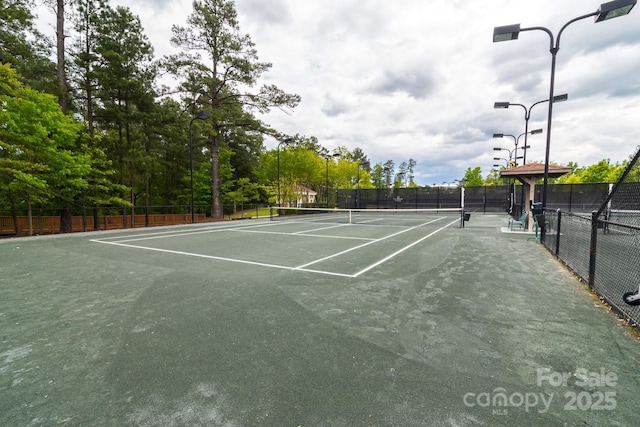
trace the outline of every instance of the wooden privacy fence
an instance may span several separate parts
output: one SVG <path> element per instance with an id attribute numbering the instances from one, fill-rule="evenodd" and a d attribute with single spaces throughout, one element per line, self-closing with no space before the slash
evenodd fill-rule
<path id="1" fill-rule="evenodd" d="M 99 216 L 99 230 L 105 230 L 131 228 L 139 228 L 147 226 L 157 226 L 187 224 L 191 222 L 191 213 L 181 214 L 135 214 L 132 225 L 132 215 L 107 215 Z M 60 232 L 60 216 L 32 216 L 32 226 L 34 234 L 54 234 Z M 17 236 L 13 216 L 0 216 L 0 235 L 11 236 Z M 19 231 L 19 235 L 25 235 L 29 233 L 29 228 L 28 217 L 19 215 L 16 219 Z M 72 232 L 80 232 L 84 231 L 83 216 L 72 216 Z M 86 231 L 92 231 L 95 229 L 93 216 L 86 216 Z M 195 222 L 204 222 L 208 221 L 205 214 L 195 214 L 194 217 Z M 148 225 L 146 220 L 148 217 Z"/>

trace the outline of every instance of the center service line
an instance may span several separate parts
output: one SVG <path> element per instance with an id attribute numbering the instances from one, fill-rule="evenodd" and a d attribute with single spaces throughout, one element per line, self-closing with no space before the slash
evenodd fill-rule
<path id="1" fill-rule="evenodd" d="M 400 231 L 378 239 L 374 240 L 368 242 L 325 257 L 296 267 L 292 270 L 305 270 L 309 266 L 344 254 L 378 242 L 382 241 L 401 234 L 432 223 L 440 220 L 445 218 L 441 217 L 425 223 L 406 229 Z"/>
<path id="2" fill-rule="evenodd" d="M 402 248 L 397 251 L 373 264 L 358 272 L 350 276 L 354 278 L 380 265 L 412 247 L 432 236 L 446 228 L 460 221 L 461 220 L 457 219 L 456 220 L 434 231 L 428 235 L 423 237 L 416 241 Z"/>

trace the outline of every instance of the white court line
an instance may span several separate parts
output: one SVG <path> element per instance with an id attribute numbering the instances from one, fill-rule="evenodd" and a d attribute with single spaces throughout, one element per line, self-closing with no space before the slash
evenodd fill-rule
<path id="1" fill-rule="evenodd" d="M 273 264 L 251 261 L 208 255 L 179 251 L 164 249 L 154 248 L 142 246 L 126 244 L 118 242 L 91 240 L 93 242 L 125 247 L 152 251 L 200 258 L 224 261 L 273 268 L 288 270 L 293 270 L 298 268 Z M 305 270 L 308 271 L 329 275 L 345 277 L 351 277 L 353 275 L 326 271 Z"/>
<path id="2" fill-rule="evenodd" d="M 175 234 L 182 235 L 186 233 L 194 234 L 220 230 L 222 231 L 239 227 L 237 223 L 230 224 L 229 222 L 220 222 L 216 223 L 211 223 L 214 225 L 210 225 L 199 227 L 195 230 L 190 231 L 182 229 L 178 230 L 157 231 L 148 233 L 132 234 L 129 237 L 163 236 L 170 237 Z M 104 237 L 94 240 L 115 240 L 124 237 L 120 235 L 108 237 Z M 246 225 L 247 228 L 254 227 L 268 226 L 272 225 L 269 221 L 262 224 L 256 224 Z M 141 229 L 131 229 L 128 231 L 134 232 Z M 184 226 L 180 227 L 184 229 Z"/>
<path id="3" fill-rule="evenodd" d="M 177 231 L 171 232 L 165 232 L 141 234 L 133 236 L 130 238 L 123 238 L 123 236 L 102 238 L 103 239 L 93 239 L 92 242 L 108 243 L 107 239 L 115 240 L 116 239 L 122 239 L 117 242 L 128 242 L 159 239 L 166 238 L 179 237 L 193 235 L 226 231 L 244 231 L 244 229 L 276 225 L 278 224 L 267 223 L 262 224 L 258 224 L 239 227 L 236 225 L 228 227 L 218 226 L 220 227 L 210 227 L 196 231 L 182 232 Z"/>
<path id="4" fill-rule="evenodd" d="M 368 242 L 354 247 L 317 260 L 301 265 L 294 269 L 304 269 L 309 266 L 344 254 L 367 246 L 396 236 L 413 230 L 422 226 L 427 225 L 445 218 L 446 217 L 441 217 L 425 223 L 406 229 L 400 231 Z"/>
<path id="5" fill-rule="evenodd" d="M 313 237 L 326 238 L 335 239 L 358 240 L 364 240 L 369 241 L 377 239 L 372 238 L 356 237 L 344 236 L 326 235 L 306 234 L 301 234 L 301 232 L 290 233 L 282 232 L 263 231 L 255 230 L 247 230 L 235 229 L 230 231 L 245 233 L 264 234 L 281 235 L 290 236 Z M 315 230 L 309 230 L 312 231 L 317 231 Z"/>
<path id="6" fill-rule="evenodd" d="M 361 248 L 387 239 L 446 218 L 447 217 L 441 217 L 414 227 L 409 228 L 378 239 L 374 239 L 368 242 L 321 259 L 295 267 L 284 266 L 280 265 L 251 261 L 215 256 L 194 253 L 126 244 L 124 242 L 148 239 L 132 239 L 115 242 L 102 239 L 90 239 L 91 242 L 107 244 L 137 249 L 188 256 L 207 259 L 224 261 L 294 271 L 302 271 L 320 274 L 351 278 L 355 278 L 368 271 L 380 265 L 421 242 L 461 220 L 457 219 L 433 232 L 402 248 L 390 255 L 353 274 L 347 274 L 306 268 L 309 266 Z M 196 234 L 200 234 L 205 232 L 226 231 L 246 231 L 241 228 L 235 227 L 222 227 L 220 228 L 208 229 L 199 233 L 194 232 L 168 236 L 158 236 L 150 235 L 149 239 Z M 261 224 L 263 225 L 248 226 L 242 228 L 252 228 L 271 224 Z M 293 235 L 290 233 L 282 233 L 288 235 Z"/>
<path id="7" fill-rule="evenodd" d="M 324 227 L 308 230 L 298 231 L 300 232 L 290 233 L 293 234 L 301 234 L 318 231 L 335 228 L 344 227 L 350 224 L 339 224 L 337 225 L 332 225 Z"/>
<path id="8" fill-rule="evenodd" d="M 456 220 L 436 230 L 428 235 L 423 237 L 412 243 L 402 248 L 388 256 L 369 266 L 350 276 L 354 278 L 384 263 L 403 252 L 412 247 L 416 245 L 439 232 L 444 229 L 460 221 L 461 220 L 457 219 Z"/>
<path id="9" fill-rule="evenodd" d="M 130 248 L 140 249 L 158 252 L 189 256 L 208 259 L 218 260 L 243 263 L 268 267 L 274 268 L 291 269 L 291 267 L 282 266 L 273 264 L 263 263 L 250 261 L 240 260 L 235 259 L 201 254 L 166 249 L 154 248 L 142 246 L 126 244 L 119 242 L 103 242 L 98 241 L 98 243 L 102 243 L 112 245 L 125 247 Z"/>

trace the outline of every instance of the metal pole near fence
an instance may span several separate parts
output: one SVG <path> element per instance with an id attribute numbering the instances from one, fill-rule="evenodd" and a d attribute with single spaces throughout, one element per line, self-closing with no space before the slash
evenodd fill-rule
<path id="1" fill-rule="evenodd" d="M 597 211 L 592 211 L 591 228 L 591 235 L 589 251 L 590 254 L 589 259 L 588 282 L 589 287 L 593 289 L 595 285 L 595 273 L 596 259 L 597 237 L 598 220 L 599 212 Z"/>
<path id="2" fill-rule="evenodd" d="M 561 225 L 562 221 L 562 212 L 559 208 L 557 211 L 557 217 L 556 236 L 555 255 L 559 257 L 560 247 Z"/>

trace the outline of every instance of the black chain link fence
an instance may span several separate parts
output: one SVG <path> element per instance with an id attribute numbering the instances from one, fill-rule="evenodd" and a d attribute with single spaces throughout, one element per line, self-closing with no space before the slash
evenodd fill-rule
<path id="1" fill-rule="evenodd" d="M 457 187 L 414 187 L 410 188 L 391 188 L 369 189 L 342 189 L 337 191 L 337 208 L 360 209 L 426 209 L 449 208 L 456 208 L 461 206 L 461 188 Z"/>
<path id="2" fill-rule="evenodd" d="M 545 213 L 546 233 L 543 243 L 547 249 L 551 251 L 619 313 L 636 325 L 640 325 L 640 178 L 639 149 L 618 182 L 612 186 L 600 205 L 594 208 L 590 215 L 547 209 Z"/>

